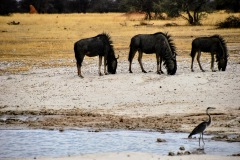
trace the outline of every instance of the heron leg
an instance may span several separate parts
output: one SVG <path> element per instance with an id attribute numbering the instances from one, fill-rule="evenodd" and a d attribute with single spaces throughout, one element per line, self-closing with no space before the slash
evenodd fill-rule
<path id="1" fill-rule="evenodd" d="M 205 146 L 205 143 L 203 137 L 203 131 L 202 134 L 202 141 Z"/>
<path id="2" fill-rule="evenodd" d="M 200 146 L 200 142 L 201 138 L 201 134 L 200 132 L 199 143 L 199 148 Z"/>

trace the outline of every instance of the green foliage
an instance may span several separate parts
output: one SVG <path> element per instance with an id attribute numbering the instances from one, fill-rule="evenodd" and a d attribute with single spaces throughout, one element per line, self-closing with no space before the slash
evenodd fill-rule
<path id="1" fill-rule="evenodd" d="M 226 10 L 230 12 L 239 12 L 240 10 L 240 0 L 214 0 L 215 9 L 218 10 Z"/>
<path id="2" fill-rule="evenodd" d="M 14 0 L 1 0 L 0 5 L 0 15 L 8 15 L 12 13 L 17 12 L 18 8 L 18 5 L 16 1 Z"/>
<path id="3" fill-rule="evenodd" d="M 232 16 L 230 16 L 227 18 L 222 22 L 219 22 L 215 25 L 219 28 L 240 28 L 240 18 L 238 17 Z"/>

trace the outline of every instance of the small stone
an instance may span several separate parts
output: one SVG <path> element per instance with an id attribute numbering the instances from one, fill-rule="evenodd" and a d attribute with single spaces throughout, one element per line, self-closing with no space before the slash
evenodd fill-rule
<path id="1" fill-rule="evenodd" d="M 185 147 L 183 146 L 182 145 L 179 149 L 183 151 L 184 149 L 185 151 Z"/>
<path id="2" fill-rule="evenodd" d="M 176 154 L 173 152 L 169 152 L 168 155 L 170 156 L 174 156 Z"/>
<path id="3" fill-rule="evenodd" d="M 183 155 L 183 152 L 177 152 L 177 155 Z"/>
<path id="4" fill-rule="evenodd" d="M 157 138 L 157 142 L 166 142 L 166 140 L 159 138 Z"/>
<path id="5" fill-rule="evenodd" d="M 59 132 L 63 132 L 64 130 L 65 129 L 61 128 L 60 127 Z"/>
<path id="6" fill-rule="evenodd" d="M 236 153 L 238 154 L 232 154 L 232 156 L 240 156 L 240 153 Z"/>
<path id="7" fill-rule="evenodd" d="M 190 155 L 192 153 L 190 151 L 186 151 L 185 150 L 184 155 Z"/>

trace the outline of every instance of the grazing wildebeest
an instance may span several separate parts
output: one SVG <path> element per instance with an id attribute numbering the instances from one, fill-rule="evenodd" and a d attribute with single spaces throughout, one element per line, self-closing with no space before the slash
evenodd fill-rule
<path id="1" fill-rule="evenodd" d="M 214 35 L 210 37 L 201 37 L 197 38 L 192 41 L 192 47 L 191 54 L 190 54 L 192 58 L 191 69 L 193 72 L 193 64 L 196 53 L 197 52 L 198 52 L 197 59 L 200 69 L 204 72 L 200 62 L 201 52 L 210 52 L 211 54 L 211 68 L 212 72 L 215 72 L 217 70 L 214 70 L 214 54 L 216 54 L 216 62 L 218 62 L 218 69 L 223 71 L 227 70 L 226 69 L 228 58 L 228 56 L 226 44 L 224 40 L 221 36 L 217 35 Z"/>
<path id="2" fill-rule="evenodd" d="M 132 73 L 131 67 L 133 58 L 134 58 L 136 52 L 138 51 L 139 55 L 138 56 L 138 60 L 143 73 L 147 73 L 144 69 L 142 63 L 142 58 L 143 52 L 147 54 L 151 54 L 155 53 L 156 54 L 157 66 L 157 73 L 160 74 L 164 72 L 161 69 L 161 64 L 163 60 L 168 74 L 173 75 L 175 74 L 177 69 L 176 54 L 175 47 L 173 43 L 172 44 L 171 36 L 167 33 L 165 34 L 161 32 L 157 32 L 159 33 L 151 34 L 142 34 L 136 35 L 131 39 L 129 55 L 128 60 L 130 64 L 129 65 L 129 72 Z"/>
<path id="3" fill-rule="evenodd" d="M 104 57 L 104 73 L 107 74 L 109 73 L 114 74 L 116 73 L 117 65 L 117 59 L 119 59 L 115 57 L 114 49 L 113 48 L 111 39 L 109 35 L 105 33 L 103 33 L 94 37 L 83 39 L 82 39 L 78 41 L 74 44 L 74 49 L 77 67 L 79 77 L 83 78 L 82 74 L 81 73 L 81 68 L 83 60 L 86 54 L 88 57 L 99 56 L 99 70 L 98 72 L 100 76 L 102 75 L 101 71 L 102 57 Z M 108 72 L 106 71 L 106 67 L 107 65 Z"/>

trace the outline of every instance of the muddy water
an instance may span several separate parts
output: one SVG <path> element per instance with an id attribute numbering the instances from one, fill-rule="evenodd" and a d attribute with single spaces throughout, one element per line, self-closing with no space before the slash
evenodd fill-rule
<path id="1" fill-rule="evenodd" d="M 122 152 L 126 151 L 133 152 L 145 152 L 156 153 L 162 155 L 167 155 L 171 151 L 177 153 L 180 146 L 184 146 L 185 150 L 192 152 L 196 151 L 198 148 L 198 139 L 187 139 L 188 133 L 164 133 L 144 131 L 114 131 L 92 132 L 84 130 L 66 130 L 62 132 L 56 130 L 52 131 L 46 130 L 0 130 L 0 158 L 29 158 L 49 156 L 54 157 L 77 155 L 90 153 L 111 152 Z M 214 155 L 231 155 L 240 152 L 240 143 L 238 142 L 232 143 L 215 141 L 211 140 L 211 136 L 204 136 L 205 140 L 205 145 L 204 150 L 205 154 Z M 167 141 L 165 142 L 156 142 L 158 137 Z"/>

